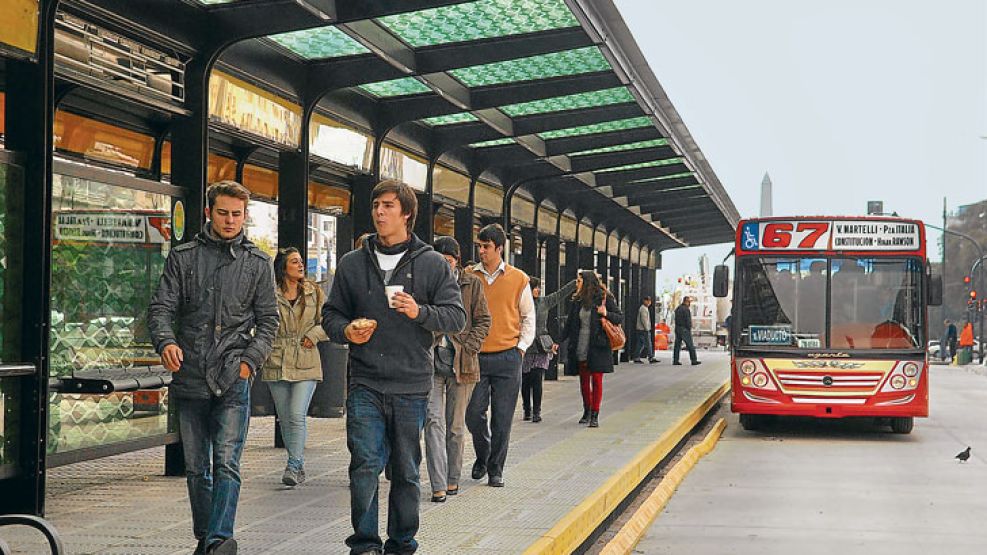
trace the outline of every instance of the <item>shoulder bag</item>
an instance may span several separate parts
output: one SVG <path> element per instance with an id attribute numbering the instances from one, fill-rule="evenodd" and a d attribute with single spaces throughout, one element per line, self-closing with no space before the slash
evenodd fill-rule
<path id="1" fill-rule="evenodd" d="M 626 343 L 626 336 L 621 326 L 610 321 L 607 317 L 601 316 L 600 319 L 601 325 L 607 336 L 609 341 L 611 350 L 616 351 L 622 349 Z M 606 296 L 600 306 L 606 307 L 606 298 Z"/>

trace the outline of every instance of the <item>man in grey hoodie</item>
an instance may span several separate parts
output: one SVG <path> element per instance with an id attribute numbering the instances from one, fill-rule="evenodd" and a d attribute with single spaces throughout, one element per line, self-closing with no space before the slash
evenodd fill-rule
<path id="1" fill-rule="evenodd" d="M 413 554 L 417 549 L 416 535 L 419 525 L 419 469 L 422 457 L 420 445 L 433 378 L 433 332 L 458 333 L 465 327 L 466 318 L 457 281 L 444 258 L 412 233 L 418 205 L 413 189 L 401 182 L 388 180 L 377 184 L 372 193 L 372 215 L 377 234 L 368 236 L 361 247 L 341 257 L 328 299 L 323 309 L 323 326 L 332 341 L 350 345 L 350 386 L 347 399 L 347 445 L 351 455 L 349 470 L 353 534 L 346 539 L 351 554 Z M 378 497 L 379 475 L 386 463 L 390 470 L 389 512 L 386 543 L 382 543 L 378 528 Z"/>
<path id="2" fill-rule="evenodd" d="M 236 182 L 225 181 L 211 185 L 207 191 L 206 226 L 193 240 L 172 249 L 148 311 L 148 324 L 154 345 L 166 368 L 175 373 L 169 392 L 178 407 L 179 427 L 183 445 L 197 554 L 235 554 L 238 546 L 232 536 L 240 487 L 239 462 L 248 427 L 250 381 L 268 357 L 279 322 L 270 258 L 245 237 L 243 229 L 250 191 Z"/>

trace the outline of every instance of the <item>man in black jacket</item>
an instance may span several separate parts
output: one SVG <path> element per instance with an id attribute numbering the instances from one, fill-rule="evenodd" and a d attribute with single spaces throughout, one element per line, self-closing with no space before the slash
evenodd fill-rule
<path id="1" fill-rule="evenodd" d="M 360 249 L 349 252 L 341 258 L 323 314 L 323 326 L 332 341 L 350 344 L 350 387 L 347 399 L 347 445 L 351 455 L 349 470 L 353 534 L 346 539 L 351 555 L 389 553 L 414 554 L 418 545 L 414 537 L 419 527 L 419 469 L 422 458 L 420 444 L 433 377 L 432 345 L 434 332 L 459 333 L 467 323 L 458 284 L 444 258 L 412 233 L 417 210 L 417 201 L 413 189 L 397 181 L 382 181 L 372 191 L 372 215 L 377 234 L 368 236 Z M 379 474 L 387 463 L 391 481 L 389 497 L 388 541 L 382 544 L 378 529 L 378 496 Z"/>
<path id="2" fill-rule="evenodd" d="M 193 521 L 193 530 L 198 543 L 196 553 L 235 554 L 237 550 L 233 530 L 240 487 L 239 462 L 248 427 L 250 380 L 268 358 L 279 322 L 270 258 L 246 238 L 242 228 L 247 214 L 248 190 L 236 182 L 226 181 L 211 185 L 207 191 L 206 228 L 192 240 L 171 250 L 156 292 L 148 308 L 148 324 L 154 345 L 166 368 L 175 373 L 168 393 L 177 405 Z"/>
<path id="3" fill-rule="evenodd" d="M 698 360 L 691 333 L 692 327 L 692 318 L 690 309 L 691 299 L 689 296 L 685 296 L 682 302 L 676 309 L 674 313 L 675 335 L 675 340 L 673 352 L 673 365 L 681 365 L 680 360 L 681 345 L 684 343 L 689 353 L 692 365 L 697 365 L 702 363 Z"/>

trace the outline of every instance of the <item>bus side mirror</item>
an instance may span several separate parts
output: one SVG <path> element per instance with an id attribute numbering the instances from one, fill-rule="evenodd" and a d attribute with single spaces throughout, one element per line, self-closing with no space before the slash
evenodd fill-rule
<path id="1" fill-rule="evenodd" d="M 943 302 L 943 280 L 941 275 L 937 274 L 933 274 L 929 276 L 928 299 L 928 306 L 941 306 Z"/>
<path id="2" fill-rule="evenodd" d="M 724 298 L 728 296 L 729 286 L 729 268 L 725 265 L 718 265 L 714 268 L 713 281 L 713 296 L 719 298 Z"/>

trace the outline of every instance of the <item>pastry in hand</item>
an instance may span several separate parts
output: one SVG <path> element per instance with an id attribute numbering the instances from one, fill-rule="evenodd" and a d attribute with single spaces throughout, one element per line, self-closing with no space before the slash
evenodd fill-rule
<path id="1" fill-rule="evenodd" d="M 358 318 L 352 322 L 353 328 L 357 330 L 363 330 L 375 328 L 377 325 L 377 321 L 372 319 L 362 318 Z"/>

